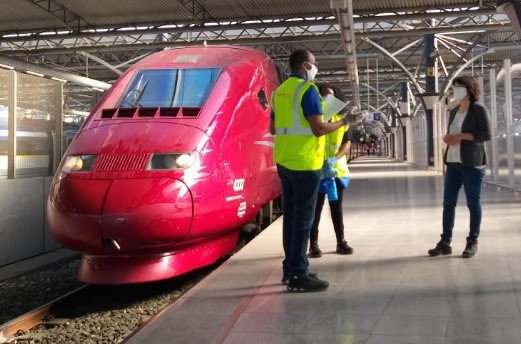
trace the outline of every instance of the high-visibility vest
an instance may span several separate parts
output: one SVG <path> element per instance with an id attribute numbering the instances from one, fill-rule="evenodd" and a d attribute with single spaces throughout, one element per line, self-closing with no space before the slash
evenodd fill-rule
<path id="1" fill-rule="evenodd" d="M 325 142 L 325 158 L 333 157 L 337 154 L 340 148 L 344 134 L 349 130 L 349 126 L 344 126 L 331 133 L 326 135 Z M 340 159 L 338 159 L 334 168 L 337 170 L 336 178 L 341 178 L 349 175 L 349 171 L 347 162 L 347 158 L 344 154 Z M 331 121 L 335 122 L 343 119 L 341 116 L 337 114 L 332 117 Z"/>
<path id="2" fill-rule="evenodd" d="M 314 87 L 318 93 L 317 87 L 312 83 L 297 77 L 290 77 L 276 89 L 272 99 L 272 104 L 275 115 L 275 134 L 274 157 L 275 162 L 289 169 L 298 171 L 319 170 L 322 168 L 324 157 L 324 146 L 325 140 L 324 136 L 317 137 L 312 133 L 310 125 L 304 115 L 301 103 L 304 94 L 310 87 Z"/>

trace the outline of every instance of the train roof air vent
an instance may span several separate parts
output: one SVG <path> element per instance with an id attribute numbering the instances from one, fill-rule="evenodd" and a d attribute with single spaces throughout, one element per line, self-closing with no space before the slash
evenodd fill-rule
<path id="1" fill-rule="evenodd" d="M 119 108 L 117 115 L 118 118 L 132 118 L 134 115 L 136 111 L 136 109 L 134 108 Z"/>
<path id="2" fill-rule="evenodd" d="M 156 115 L 158 108 L 156 107 L 143 107 L 138 109 L 138 112 L 137 116 L 140 117 L 153 117 Z"/>
<path id="3" fill-rule="evenodd" d="M 196 117 L 198 116 L 201 109 L 200 107 L 162 107 L 161 109 L 160 107 L 160 112 L 159 116 L 164 117 Z"/>
<path id="4" fill-rule="evenodd" d="M 113 118 L 117 110 L 118 109 L 102 109 L 101 118 Z"/>
<path id="5" fill-rule="evenodd" d="M 162 107 L 161 109 L 160 107 L 160 112 L 159 116 L 162 117 L 177 117 L 180 109 L 179 107 Z"/>
<path id="6" fill-rule="evenodd" d="M 195 118 L 200 114 L 201 107 L 141 107 L 137 108 L 116 108 L 102 109 L 101 114 L 101 119 L 109 119 L 132 118 L 154 118 L 161 117 L 184 118 L 188 117 Z"/>
<path id="7" fill-rule="evenodd" d="M 196 117 L 198 116 L 201 109 L 200 107 L 183 107 L 182 110 L 182 115 L 186 117 L 186 116 L 191 117 Z"/>

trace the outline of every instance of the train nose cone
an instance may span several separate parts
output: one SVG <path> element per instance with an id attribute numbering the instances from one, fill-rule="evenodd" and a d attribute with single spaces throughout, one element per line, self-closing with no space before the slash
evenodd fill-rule
<path id="1" fill-rule="evenodd" d="M 161 178 L 129 179 L 114 180 L 109 188 L 105 202 L 101 222 L 102 238 L 116 241 L 122 250 L 133 249 L 139 249 L 149 245 L 158 247 L 174 243 L 184 238 L 190 228 L 193 214 L 192 199 L 189 189 L 183 182 L 173 178 Z"/>

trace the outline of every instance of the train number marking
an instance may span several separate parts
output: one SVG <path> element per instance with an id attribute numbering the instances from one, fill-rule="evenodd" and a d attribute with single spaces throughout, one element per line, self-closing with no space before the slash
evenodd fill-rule
<path id="1" fill-rule="evenodd" d="M 232 201 L 244 198 L 244 194 L 242 194 L 238 195 L 230 196 L 226 197 L 226 202 Z"/>
<path id="2" fill-rule="evenodd" d="M 243 190 L 244 188 L 245 179 L 243 178 L 239 179 L 235 179 L 233 183 L 233 188 L 235 192 Z"/>
<path id="3" fill-rule="evenodd" d="M 246 209 L 246 203 L 248 202 L 242 202 L 239 204 L 238 211 L 238 216 L 239 218 L 245 215 Z"/>

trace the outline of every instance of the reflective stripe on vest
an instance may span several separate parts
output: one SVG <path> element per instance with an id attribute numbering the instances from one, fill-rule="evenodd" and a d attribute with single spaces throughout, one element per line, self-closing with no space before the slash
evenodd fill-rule
<path id="1" fill-rule="evenodd" d="M 311 128 L 307 127 L 302 127 L 301 122 L 299 116 L 299 110 L 300 106 L 299 101 L 299 95 L 302 89 L 306 84 L 305 80 L 299 84 L 296 89 L 293 96 L 293 128 L 275 128 L 275 135 L 313 135 Z"/>

